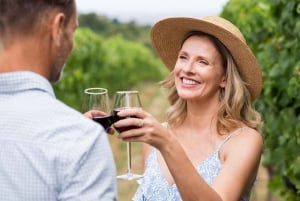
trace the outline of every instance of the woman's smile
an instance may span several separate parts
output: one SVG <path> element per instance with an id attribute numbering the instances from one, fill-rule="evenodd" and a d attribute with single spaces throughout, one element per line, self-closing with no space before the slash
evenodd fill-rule
<path id="1" fill-rule="evenodd" d="M 181 80 L 183 85 L 197 85 L 201 84 L 201 83 L 192 79 L 186 78 L 182 77 L 184 78 L 181 78 Z"/>

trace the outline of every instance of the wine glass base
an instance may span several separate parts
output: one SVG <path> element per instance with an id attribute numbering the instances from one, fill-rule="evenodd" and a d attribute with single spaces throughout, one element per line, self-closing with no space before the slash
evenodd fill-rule
<path id="1" fill-rule="evenodd" d="M 130 173 L 128 173 L 126 174 L 117 176 L 117 179 L 126 180 L 137 180 L 142 178 L 144 176 L 142 175 Z"/>

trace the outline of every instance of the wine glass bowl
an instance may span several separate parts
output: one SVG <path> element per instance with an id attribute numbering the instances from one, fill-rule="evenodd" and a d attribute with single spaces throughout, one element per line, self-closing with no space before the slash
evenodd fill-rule
<path id="1" fill-rule="evenodd" d="M 111 111 L 109 103 L 108 90 L 104 88 L 88 88 L 84 90 L 85 98 L 84 103 L 85 107 L 84 110 L 87 111 L 94 110 L 103 112 L 100 114 L 102 115 L 93 116 L 92 119 L 96 122 L 101 124 L 106 131 L 109 128 L 113 122 Z"/>

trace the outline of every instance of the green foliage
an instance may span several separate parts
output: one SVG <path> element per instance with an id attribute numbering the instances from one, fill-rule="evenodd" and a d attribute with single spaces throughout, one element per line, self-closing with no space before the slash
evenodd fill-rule
<path id="1" fill-rule="evenodd" d="M 75 35 L 75 47 L 69 58 L 64 71 L 63 79 L 58 83 L 54 85 L 55 90 L 57 97 L 69 105 L 77 109 L 81 110 L 82 97 L 84 89 L 90 87 L 103 87 L 109 89 L 110 95 L 117 90 L 127 90 L 142 82 L 151 81 L 159 81 L 167 71 L 166 68 L 163 68 L 161 63 L 154 55 L 151 50 L 138 43 L 125 40 L 119 35 L 107 38 L 102 37 L 87 29 L 79 28 Z"/>
<path id="2" fill-rule="evenodd" d="M 265 142 L 264 159 L 264 165 L 270 169 L 274 169 L 274 175 L 269 186 L 271 190 L 281 193 L 283 198 L 289 201 L 296 200 L 300 195 L 300 108 L 300 62 L 299 57 L 300 41 L 300 0 L 231 0 L 225 7 L 223 11 L 222 16 L 233 22 L 244 33 L 245 37 L 258 58 L 262 68 L 264 81 L 262 94 L 255 104 L 257 108 L 262 114 L 265 122 L 263 130 L 263 134 Z M 298 189 L 293 191 L 293 187 Z M 285 190 L 289 189 L 288 194 Z"/>
<path id="3" fill-rule="evenodd" d="M 151 49 L 152 49 L 152 47 L 150 43 L 150 39 L 149 35 L 150 31 L 150 26 L 145 25 L 141 26 L 142 25 L 138 25 L 133 21 L 132 21 L 128 23 L 121 23 L 116 19 L 110 19 L 105 16 L 98 15 L 94 13 L 89 13 L 87 14 L 80 14 L 79 17 L 79 26 L 85 28 L 89 28 L 95 32 L 96 33 L 105 37 L 110 37 L 114 35 L 121 35 L 124 39 L 136 42 L 138 42 L 146 46 Z"/>

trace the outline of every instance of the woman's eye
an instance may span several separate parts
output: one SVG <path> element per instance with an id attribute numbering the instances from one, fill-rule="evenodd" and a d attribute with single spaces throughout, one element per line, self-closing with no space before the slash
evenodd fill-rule
<path id="1" fill-rule="evenodd" d="M 179 55 L 179 59 L 186 59 L 187 57 L 183 55 Z"/>
<path id="2" fill-rule="evenodd" d="M 199 63 L 207 65 L 210 64 L 208 62 L 204 60 L 200 60 Z"/>

